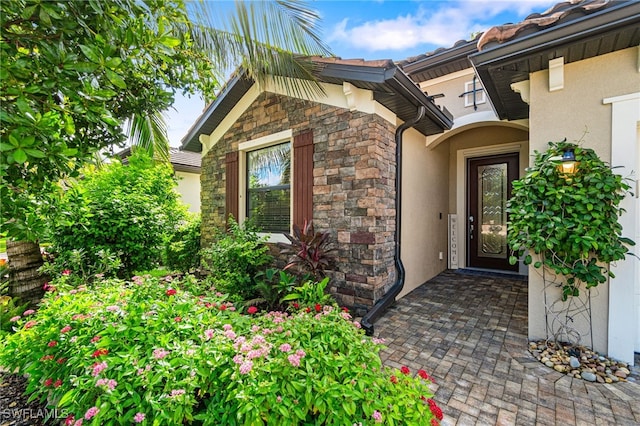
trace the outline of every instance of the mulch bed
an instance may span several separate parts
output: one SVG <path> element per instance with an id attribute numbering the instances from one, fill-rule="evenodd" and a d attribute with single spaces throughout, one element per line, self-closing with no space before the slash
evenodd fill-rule
<path id="1" fill-rule="evenodd" d="M 28 397 L 24 395 L 27 380 L 21 376 L 4 372 L 0 372 L 0 426 L 38 426 L 43 425 L 44 418 L 47 414 L 44 404 L 40 404 L 37 400 L 28 402 Z M 55 420 L 51 420 L 47 424 L 55 424 Z"/>

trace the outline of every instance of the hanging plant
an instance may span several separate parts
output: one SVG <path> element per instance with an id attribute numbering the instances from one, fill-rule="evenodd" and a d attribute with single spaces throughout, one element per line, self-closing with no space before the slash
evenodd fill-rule
<path id="1" fill-rule="evenodd" d="M 613 173 L 611 167 L 601 160 L 593 150 L 564 141 L 550 142 L 548 150 L 543 153 L 536 151 L 534 164 L 522 179 L 513 182 L 512 197 L 507 204 L 509 216 L 508 242 L 512 251 L 509 261 L 514 265 L 527 250 L 540 258 L 534 264 L 535 268 L 547 267 L 556 273 L 566 278 L 562 288 L 562 300 L 579 295 L 580 283 L 585 283 L 587 289 L 606 282 L 608 277 L 615 277 L 609 269 L 609 263 L 623 259 L 634 241 L 621 236 L 622 227 L 617 220 L 623 211 L 619 206 L 630 188 L 623 177 Z M 563 155 L 571 152 L 575 153 L 575 171 L 567 173 L 568 168 L 563 169 Z M 526 266 L 533 262 L 533 257 L 529 254 L 523 259 Z"/>

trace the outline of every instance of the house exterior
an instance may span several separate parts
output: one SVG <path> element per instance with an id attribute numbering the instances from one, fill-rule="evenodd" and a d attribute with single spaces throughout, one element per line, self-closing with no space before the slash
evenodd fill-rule
<path id="1" fill-rule="evenodd" d="M 314 97 L 289 96 L 273 82 L 260 87 L 236 76 L 183 139 L 185 150 L 202 151 L 202 204 L 204 244 L 210 242 L 207 229 L 223 225 L 228 212 L 242 221 L 272 204 L 258 194 L 282 189 L 282 182 L 260 184 L 259 176 L 250 172 L 253 163 L 261 162 L 250 153 L 291 141 L 291 171 L 286 177 L 293 191 L 288 225 L 312 218 L 317 228 L 331 232 L 340 254 L 331 289 L 339 301 L 361 313 L 382 302 L 396 284 L 400 269 L 394 263 L 394 244 L 399 245 L 406 275 L 395 297 L 403 296 L 447 268 L 479 269 L 529 276 L 529 338 L 546 338 L 542 283 L 537 270 L 508 263 L 506 201 L 510 195 L 510 181 L 523 175 L 535 150 L 544 150 L 548 141 L 579 140 L 636 182 L 640 163 L 638 124 L 640 120 L 640 2 L 585 0 L 564 3 L 520 23 L 492 28 L 479 38 L 399 62 L 318 59 L 325 95 Z M 592 299 L 593 349 L 631 363 L 640 345 L 640 261 L 631 257 L 613 267 L 617 278 L 600 287 Z M 621 219 L 625 235 L 640 242 L 640 210 L 637 195 L 625 198 L 626 213 Z M 393 155 L 400 123 L 410 122 L 421 103 L 431 114 L 402 134 L 400 162 Z M 399 191 L 394 188 L 396 166 L 401 170 Z M 415 86 L 427 97 L 416 102 Z M 401 232 L 397 233 L 396 211 L 400 211 Z"/>

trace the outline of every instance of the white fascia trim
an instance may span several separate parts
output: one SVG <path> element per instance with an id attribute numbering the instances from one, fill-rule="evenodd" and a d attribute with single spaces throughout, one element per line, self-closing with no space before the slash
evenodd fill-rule
<path id="1" fill-rule="evenodd" d="M 467 69 L 455 72 L 439 77 L 424 81 L 419 83 L 420 88 L 424 89 L 429 87 L 449 81 L 460 78 L 467 77 L 474 75 L 474 71 L 472 67 Z"/>
<path id="2" fill-rule="evenodd" d="M 613 97 L 603 99 L 603 104 L 611 104 L 615 103 L 628 101 L 638 99 L 640 99 L 640 92 L 635 92 L 637 93 L 632 93 L 630 94 Z"/>
<path id="3" fill-rule="evenodd" d="M 239 118 L 244 113 L 260 94 L 261 92 L 255 83 L 220 123 L 209 136 L 207 145 L 203 144 L 202 157 L 204 157 L 209 150 L 215 145 Z"/>
<path id="4" fill-rule="evenodd" d="M 292 139 L 292 129 L 288 129 L 283 131 L 279 132 L 255 139 L 248 141 L 240 143 L 238 147 L 238 151 L 248 151 L 276 144 L 280 142 L 288 141 Z"/>

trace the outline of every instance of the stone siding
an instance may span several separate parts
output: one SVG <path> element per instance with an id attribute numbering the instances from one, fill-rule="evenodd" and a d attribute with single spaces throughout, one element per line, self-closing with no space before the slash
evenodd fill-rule
<path id="1" fill-rule="evenodd" d="M 363 314 L 384 294 L 395 278 L 394 262 L 395 194 L 395 155 L 394 126 L 378 116 L 263 92 L 213 148 L 202 158 L 202 194 L 203 246 L 211 245 L 214 228 L 223 226 L 225 219 L 225 153 L 237 150 L 239 143 L 270 135 L 290 128 L 294 135 L 313 129 L 314 147 L 313 219 L 316 230 L 330 232 L 337 251 L 337 269 L 329 274 L 332 278 L 330 290 L 340 304 L 355 309 L 356 314 Z"/>

